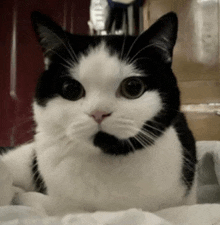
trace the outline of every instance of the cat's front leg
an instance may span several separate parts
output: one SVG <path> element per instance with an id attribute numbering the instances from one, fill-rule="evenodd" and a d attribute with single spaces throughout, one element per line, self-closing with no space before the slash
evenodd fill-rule
<path id="1" fill-rule="evenodd" d="M 15 193 L 15 188 L 13 186 L 13 177 L 12 175 L 5 164 L 0 160 L 0 206 L 9 205 L 10 205 L 11 202 Z"/>
<path id="2" fill-rule="evenodd" d="M 27 192 L 23 193 L 19 193 L 16 197 L 16 204 L 22 205 L 29 206 L 36 210 L 40 215 L 45 216 L 63 216 L 69 213 L 81 213 L 86 211 L 76 202 L 73 203 L 73 202 L 66 199 L 59 198 L 53 197 L 36 192 Z"/>
<path id="3" fill-rule="evenodd" d="M 18 192 L 13 200 L 13 204 L 17 205 L 21 205 L 28 206 L 32 208 L 37 211 L 38 214 L 42 216 L 46 216 L 49 215 L 48 210 L 47 208 L 46 210 L 46 206 L 52 204 L 52 200 L 49 197 L 49 196 L 36 192 L 25 192 L 21 193 L 21 191 L 19 194 Z M 51 200 L 51 204 L 50 202 Z"/>

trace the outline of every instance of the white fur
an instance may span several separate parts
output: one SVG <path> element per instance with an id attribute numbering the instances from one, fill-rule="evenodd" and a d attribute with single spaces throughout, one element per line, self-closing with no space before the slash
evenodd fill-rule
<path id="1" fill-rule="evenodd" d="M 10 151 L 6 154 L 0 157 L 0 206 L 10 204 L 15 196 L 19 193 L 23 193 L 23 190 L 33 191 L 34 187 L 32 181 L 32 175 L 33 177 L 31 170 L 33 151 L 33 143 L 29 144 L 27 144 L 17 148 L 16 150 Z"/>
<path id="2" fill-rule="evenodd" d="M 13 180 L 12 175 L 9 171 L 6 165 L 1 161 L 0 162 L 0 206 L 2 206 L 10 204 L 14 194 L 13 189 L 13 184 L 12 186 Z"/>
<path id="3" fill-rule="evenodd" d="M 32 204 L 34 199 L 42 204 L 48 214 L 58 213 L 59 209 L 66 212 L 70 211 L 119 210 L 134 207 L 152 211 L 167 207 L 183 204 L 187 202 L 186 193 L 186 188 L 181 178 L 182 160 L 182 149 L 175 130 L 171 127 L 156 141 L 154 145 L 143 150 L 137 151 L 126 156 L 110 156 L 102 153 L 100 149 L 93 145 L 92 138 L 95 133 L 102 130 L 119 138 L 128 138 L 137 134 L 144 122 L 151 119 L 163 107 L 158 91 L 147 91 L 140 98 L 133 100 L 126 99 L 120 95 L 118 90 L 121 82 L 124 78 L 131 76 L 140 76 L 141 72 L 131 65 L 119 61 L 118 56 L 111 56 L 103 44 L 87 53 L 87 55 L 81 56 L 79 64 L 70 69 L 71 75 L 82 84 L 86 92 L 86 96 L 78 101 L 71 101 L 58 97 L 49 101 L 46 107 L 41 107 L 34 102 L 33 106 L 35 119 L 37 123 L 37 133 L 34 144 L 28 150 L 25 146 L 16 153 L 8 154 L 8 158 L 16 160 L 20 157 L 21 165 L 10 169 L 16 178 L 16 183 L 28 190 L 32 190 L 29 181 L 31 172 L 25 171 L 30 163 L 29 158 L 34 147 L 38 158 L 39 169 L 47 185 L 49 197 L 37 194 L 20 197 L 23 204 Z M 95 110 L 100 110 L 112 114 L 102 122 L 100 127 L 90 115 Z M 5 163 L 12 165 L 6 157 Z M 15 156 L 22 153 L 25 157 Z M 22 178 L 27 177 L 28 182 Z M 25 150 L 27 155 L 23 154 Z"/>
<path id="4" fill-rule="evenodd" d="M 68 201 L 73 202 L 73 207 L 68 210 L 87 210 L 91 211 L 100 210 L 117 210 L 135 207 L 153 211 L 162 208 L 183 204 L 185 201 L 184 196 L 186 193 L 186 189 L 182 182 L 180 175 L 181 173 L 181 147 L 174 129 L 170 128 L 156 143 L 155 145 L 145 150 L 138 151 L 125 157 L 108 156 L 100 152 L 100 150 L 87 144 L 79 143 L 74 143 L 70 152 L 64 156 L 60 153 L 61 149 L 68 148 L 67 139 L 59 140 L 58 144 L 47 147 L 47 151 L 42 151 L 38 154 L 39 164 L 42 173 L 48 186 L 49 195 L 56 197 L 61 196 Z M 43 142 L 48 143 L 48 137 L 39 135 L 41 142 L 40 148 L 44 146 Z M 75 202 L 79 203 L 76 208 Z"/>
<path id="5" fill-rule="evenodd" d="M 7 167 L 10 173 L 12 174 L 13 178 L 13 185 L 19 187 L 20 187 L 26 190 L 34 190 L 34 188 L 31 183 L 32 179 L 32 174 L 31 169 L 32 163 L 32 159 L 34 147 L 33 148 L 34 144 L 30 143 L 17 148 L 16 150 L 10 151 L 1 158 L 1 160 Z"/>

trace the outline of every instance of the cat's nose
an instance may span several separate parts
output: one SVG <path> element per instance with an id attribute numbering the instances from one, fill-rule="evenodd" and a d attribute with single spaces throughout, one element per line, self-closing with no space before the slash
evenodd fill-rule
<path id="1" fill-rule="evenodd" d="M 95 121 L 99 124 L 107 117 L 108 117 L 113 113 L 104 112 L 106 111 L 100 111 L 98 110 L 93 112 L 89 115 L 94 118 Z"/>

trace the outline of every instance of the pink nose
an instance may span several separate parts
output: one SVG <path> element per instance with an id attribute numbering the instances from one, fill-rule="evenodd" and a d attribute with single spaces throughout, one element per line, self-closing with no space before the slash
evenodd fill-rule
<path id="1" fill-rule="evenodd" d="M 108 113 L 104 111 L 97 111 L 99 110 L 95 111 L 91 113 L 91 117 L 93 117 L 95 121 L 99 124 L 107 117 L 108 117 L 112 114 L 110 113 Z"/>

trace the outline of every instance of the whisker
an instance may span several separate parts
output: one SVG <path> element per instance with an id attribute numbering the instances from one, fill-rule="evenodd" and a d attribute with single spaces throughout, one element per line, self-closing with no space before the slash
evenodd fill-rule
<path id="1" fill-rule="evenodd" d="M 153 121 L 148 121 L 144 124 L 148 124 L 146 123 L 149 122 L 156 124 L 160 126 L 164 126 L 164 124 L 159 122 L 155 120 L 151 120 Z"/>
<path id="2" fill-rule="evenodd" d="M 121 51 L 119 59 L 122 60 L 122 59 L 124 52 L 125 43 L 127 36 L 125 34 L 124 38 Z"/>
<path id="3" fill-rule="evenodd" d="M 131 63 L 134 63 L 139 60 L 146 59 L 150 59 L 151 61 L 151 58 L 149 57 L 141 57 L 136 59 Z"/>
<path id="4" fill-rule="evenodd" d="M 154 134 L 146 130 L 140 130 L 140 134 L 141 133 L 144 135 L 150 135 L 152 137 L 156 138 L 158 137 Z"/>
<path id="5" fill-rule="evenodd" d="M 46 54 L 51 51 L 52 52 L 58 56 L 59 57 L 71 67 L 73 66 L 74 62 L 75 61 L 70 62 L 68 61 L 55 51 L 51 49 L 49 49 L 44 53 Z M 71 65 L 71 63 L 72 63 L 72 64 Z"/>
<path id="6" fill-rule="evenodd" d="M 156 134 L 156 133 L 150 131 L 142 128 L 142 132 L 146 133 L 152 136 L 152 137 L 157 138 L 158 136 L 159 135 L 165 132 L 160 132 Z"/>
<path id="7" fill-rule="evenodd" d="M 185 183 L 186 185 L 190 187 L 191 186 L 191 182 L 188 181 L 185 177 L 186 176 L 181 176 L 181 177 Z"/>
<path id="8" fill-rule="evenodd" d="M 88 125 L 83 121 L 77 121 L 73 123 L 72 122 L 71 127 L 75 127 L 80 128 L 84 126 L 85 127 Z"/>
<path id="9" fill-rule="evenodd" d="M 152 129 L 161 133 L 165 132 L 164 131 L 157 128 L 146 123 L 143 125 Z M 144 127 L 143 130 L 147 131 Z"/>
<path id="10" fill-rule="evenodd" d="M 77 61 L 78 63 L 78 60 L 75 54 L 75 52 L 74 55 L 71 53 L 73 52 L 75 51 L 71 50 L 73 51 L 71 52 L 69 49 L 66 45 L 64 41 L 55 33 L 53 33 L 57 39 L 61 42 L 66 49 L 73 61 Z M 67 39 L 68 40 L 67 36 L 66 35 L 65 33 L 65 35 Z M 67 40 L 68 44 L 69 46 L 69 43 Z M 47 35 L 46 33 L 45 37 Z"/>
<path id="11" fill-rule="evenodd" d="M 136 132 L 138 133 L 133 137 L 144 147 L 146 146 L 150 143 L 153 144 L 154 142 L 154 137 L 156 138 L 157 136 L 152 134 L 152 133 L 148 131 L 146 132 L 141 129 L 135 128 L 134 126 L 130 127 Z"/>
<path id="12" fill-rule="evenodd" d="M 190 165 L 191 166 L 192 164 L 193 168 L 196 162 L 191 160 L 190 159 L 186 157 L 186 154 L 184 157 L 184 162 Z M 187 148 L 183 147 L 184 152 L 185 152 L 189 155 L 187 156 L 191 156 L 191 153 Z"/>
<path id="13" fill-rule="evenodd" d="M 195 172 L 195 168 L 193 167 L 187 166 L 188 171 L 191 172 Z"/>
<path id="14" fill-rule="evenodd" d="M 184 158 L 184 163 L 188 165 L 189 167 L 194 168 L 195 163 L 188 159 L 189 158 L 184 157 L 183 160 Z"/>
<path id="15" fill-rule="evenodd" d="M 131 141 L 128 139 L 127 141 L 128 143 L 131 147 L 134 152 L 135 152 L 135 149 Z"/>
<path id="16" fill-rule="evenodd" d="M 117 118 L 116 120 L 115 118 L 115 123 L 118 125 L 124 125 L 133 127 L 134 125 L 134 121 L 130 119 L 124 118 Z"/>
<path id="17" fill-rule="evenodd" d="M 131 63 L 133 60 L 139 53 L 148 48 L 154 46 L 154 44 L 149 44 L 151 45 L 148 45 L 144 47 L 140 50 L 130 59 L 129 59 L 128 63 Z"/>
<path id="18" fill-rule="evenodd" d="M 153 137 L 151 137 L 146 133 L 138 133 L 139 137 L 141 137 L 143 141 L 147 143 L 148 145 L 149 142 L 154 143 L 154 141 Z"/>
<path id="19" fill-rule="evenodd" d="M 127 130 L 131 130 L 133 132 L 137 134 L 133 137 L 135 137 L 139 138 L 139 142 L 142 141 L 142 145 L 146 146 L 150 141 L 150 143 L 154 143 L 154 139 L 157 138 L 157 135 L 156 135 L 151 132 L 147 130 L 137 128 L 133 125 L 133 121 L 128 119 L 126 119 L 125 122 L 127 122 L 126 127 Z M 116 124 L 121 124 L 121 120 Z"/>
<path id="20" fill-rule="evenodd" d="M 32 121 L 33 121 L 33 117 L 32 116 L 22 119 L 19 120 L 22 122 L 20 122 L 13 127 L 16 128 L 17 128 L 23 125 Z M 25 121 L 22 121 L 23 120 Z"/>
<path id="21" fill-rule="evenodd" d="M 146 142 L 145 144 L 138 136 L 134 136 L 134 139 L 144 147 L 146 146 Z"/>
<path id="22" fill-rule="evenodd" d="M 145 130 L 142 128 L 143 129 L 133 128 L 134 130 L 138 132 L 138 134 L 142 134 L 144 136 L 153 140 L 153 136 L 154 137 L 156 138 L 157 136 L 151 132 L 147 130 Z"/>
<path id="23" fill-rule="evenodd" d="M 78 57 L 77 57 L 75 52 L 69 42 L 68 37 L 67 39 L 67 43 L 70 49 L 70 54 L 72 52 L 73 55 L 72 56 L 71 56 L 73 60 L 75 58 L 76 62 L 79 62 Z M 74 58 L 72 57 L 73 56 L 74 56 Z"/>
<path id="24" fill-rule="evenodd" d="M 137 41 L 145 32 L 143 32 L 138 36 L 137 36 L 129 49 L 127 54 L 126 55 L 126 59 L 127 57 L 131 51 Z"/>
<path id="25" fill-rule="evenodd" d="M 149 139 L 151 138 L 147 139 L 147 138 L 142 136 L 141 134 L 140 136 L 140 132 L 139 134 L 134 137 L 137 138 L 143 147 L 145 147 L 149 145 L 149 144 L 153 144 L 154 143 L 153 139 Z"/>
<path id="26" fill-rule="evenodd" d="M 162 50 L 167 52 L 167 50 L 161 46 L 159 45 L 157 44 L 159 43 L 153 43 L 155 44 L 151 44 L 146 46 L 137 52 L 128 62 L 128 63 L 132 63 L 133 59 L 140 53 L 144 50 L 150 47 L 154 46 L 160 48 Z"/>
<path id="27" fill-rule="evenodd" d="M 73 67 L 71 67 L 62 63 L 58 63 L 67 69 L 69 70 Z"/>
<path id="28" fill-rule="evenodd" d="M 186 167 L 188 171 L 193 172 L 195 172 L 195 168 L 194 165 L 192 165 L 186 164 L 184 161 L 184 166 L 188 166 Z"/>
<path id="29" fill-rule="evenodd" d="M 139 134 L 135 136 L 137 137 L 137 138 L 142 141 L 143 145 L 142 143 L 143 146 L 147 145 L 146 138 L 144 137 L 140 134 Z"/>
<path id="30" fill-rule="evenodd" d="M 21 136 L 17 137 L 15 137 L 15 146 L 17 146 L 19 142 L 21 144 L 25 144 L 26 142 L 30 142 L 34 141 L 34 135 L 33 133 L 33 136 L 31 132 L 27 133 L 25 133 Z M 30 138 L 26 139 L 27 137 L 27 135 L 33 137 L 33 138 L 29 139 Z M 25 143 L 24 143 L 24 139 L 25 141 Z"/>

